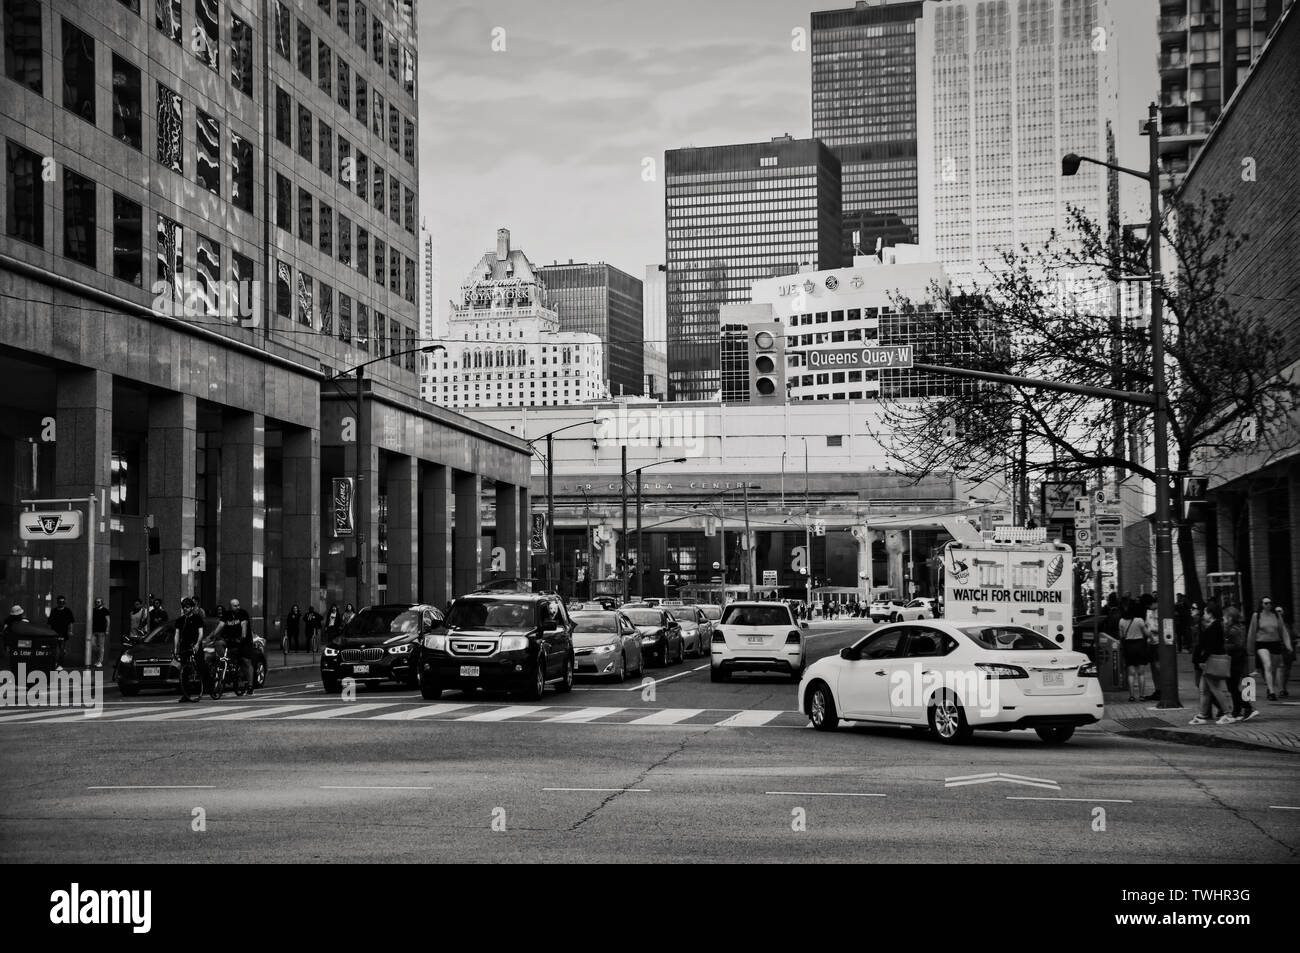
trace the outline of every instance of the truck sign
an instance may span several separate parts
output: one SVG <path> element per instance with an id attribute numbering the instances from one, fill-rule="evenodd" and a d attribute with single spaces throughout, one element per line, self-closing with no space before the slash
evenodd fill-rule
<path id="1" fill-rule="evenodd" d="M 951 542 L 943 550 L 944 613 L 947 620 L 959 625 L 965 622 L 1023 625 L 1064 644 L 1069 644 L 1073 619 L 1073 553 L 1069 546 L 1053 542 L 1001 544 L 986 542 L 975 544 Z"/>

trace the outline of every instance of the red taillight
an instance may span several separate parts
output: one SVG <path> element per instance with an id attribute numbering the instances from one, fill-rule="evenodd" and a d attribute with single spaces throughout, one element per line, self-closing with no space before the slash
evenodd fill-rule
<path id="1" fill-rule="evenodd" d="M 799 630 L 792 630 L 787 633 L 786 644 L 799 644 L 801 640 L 801 636 Z"/>
<path id="2" fill-rule="evenodd" d="M 715 629 L 711 638 L 712 643 L 716 643 L 725 644 L 725 639 L 723 631 L 720 629 Z"/>

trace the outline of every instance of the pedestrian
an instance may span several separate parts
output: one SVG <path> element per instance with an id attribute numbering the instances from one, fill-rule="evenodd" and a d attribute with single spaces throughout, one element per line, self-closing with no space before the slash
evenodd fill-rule
<path id="1" fill-rule="evenodd" d="M 106 642 L 109 633 L 110 613 L 101 598 L 95 598 L 92 613 L 92 644 L 93 648 L 92 659 L 95 668 L 102 669 Z"/>
<path id="2" fill-rule="evenodd" d="M 0 625 L 0 648 L 3 648 L 4 653 L 7 657 L 11 650 L 9 634 L 11 627 L 20 622 L 28 622 L 22 607 L 14 604 L 8 615 Z"/>
<path id="3" fill-rule="evenodd" d="M 150 628 L 166 624 L 169 620 L 169 615 L 163 606 L 161 599 L 155 598 L 152 601 L 152 606 L 149 613 L 148 620 Z"/>
<path id="4" fill-rule="evenodd" d="M 304 617 L 305 632 L 309 650 L 314 655 L 319 651 L 320 637 L 324 617 L 312 606 L 310 606 Z"/>
<path id="5" fill-rule="evenodd" d="M 1192 639 L 1191 648 L 1194 677 L 1194 684 L 1199 695 L 1202 686 L 1204 665 L 1202 656 L 1198 651 L 1205 628 L 1210 624 L 1211 619 L 1218 616 L 1218 604 L 1211 600 L 1203 611 L 1199 604 L 1193 604 L 1190 608 L 1189 634 Z M 1211 712 L 1214 718 L 1221 717 L 1226 711 Z M 1218 707 L 1217 698 L 1210 696 L 1214 708 Z M 1225 630 L 1225 645 L 1226 643 L 1226 627 Z"/>
<path id="6" fill-rule="evenodd" d="M 1253 646 L 1255 654 L 1261 664 L 1267 689 L 1268 700 L 1277 701 L 1279 690 L 1285 694 L 1287 690 L 1285 683 L 1281 681 L 1281 671 L 1286 655 L 1294 651 L 1290 633 L 1281 616 L 1274 608 L 1271 598 L 1266 597 L 1260 601 L 1258 610 L 1252 615 L 1247 636 L 1248 646 Z"/>
<path id="7" fill-rule="evenodd" d="M 1148 653 L 1148 663 L 1152 680 L 1152 693 L 1141 697 L 1143 701 L 1158 701 L 1160 697 L 1160 675 L 1159 660 L 1160 626 L 1157 598 L 1155 592 L 1145 594 L 1141 597 L 1139 606 L 1147 633 Z"/>
<path id="8" fill-rule="evenodd" d="M 149 611 L 142 600 L 135 599 L 129 617 L 130 630 L 133 635 L 142 636 L 147 632 L 149 625 Z"/>
<path id="9" fill-rule="evenodd" d="M 75 619 L 71 609 L 67 606 L 65 597 L 61 595 L 56 598 L 56 607 L 47 615 L 47 624 L 58 634 L 58 641 L 56 665 L 58 670 L 62 672 L 67 640 L 71 633 L 71 628 L 75 623 Z"/>
<path id="10" fill-rule="evenodd" d="M 301 617 L 299 606 L 295 603 L 284 619 L 283 643 L 287 651 L 296 651 L 299 637 Z"/>
<path id="11" fill-rule="evenodd" d="M 343 625 L 346 625 L 357 614 L 352 603 L 346 603 L 344 610 L 342 620 Z M 448 603 L 448 611 L 450 611 L 450 600 Z"/>
<path id="12" fill-rule="evenodd" d="M 247 695 L 252 695 L 256 686 L 254 666 L 254 644 L 251 628 L 251 621 L 247 611 L 242 609 L 240 602 L 236 597 L 229 600 L 229 610 L 227 614 L 227 625 L 234 628 L 228 640 L 238 645 L 238 656 L 248 684 Z"/>
<path id="13" fill-rule="evenodd" d="M 1243 622 L 1240 608 L 1230 604 L 1224 611 L 1223 622 L 1225 648 L 1230 659 L 1231 667 L 1228 687 L 1233 705 L 1232 715 L 1240 720 L 1249 720 L 1259 716 L 1259 711 L 1245 696 L 1242 689 L 1243 681 L 1253 674 L 1255 663 L 1248 650 L 1247 628 Z"/>
<path id="14" fill-rule="evenodd" d="M 1144 619 L 1138 614 L 1139 608 L 1130 600 L 1125 600 L 1121 607 L 1119 633 L 1122 643 L 1122 654 L 1126 666 L 1130 689 L 1129 701 L 1134 702 L 1144 697 L 1143 690 L 1145 670 L 1149 661 L 1148 642 L 1148 633 Z"/>
<path id="15" fill-rule="evenodd" d="M 336 602 L 332 603 L 327 611 L 324 624 L 325 632 L 327 638 L 332 637 L 341 625 L 341 612 Z"/>
<path id="16" fill-rule="evenodd" d="M 1202 666 L 1200 685 L 1200 702 L 1198 714 L 1188 723 L 1193 726 L 1208 724 L 1212 721 L 1212 705 L 1216 705 L 1222 713 L 1215 723 L 1219 725 L 1234 724 L 1242 719 L 1231 714 L 1231 700 L 1227 686 L 1231 671 L 1231 660 L 1225 646 L 1225 636 L 1219 604 L 1213 600 L 1206 605 L 1205 616 L 1206 621 L 1202 628 L 1199 640 L 1193 652 L 1193 660 Z"/>
<path id="17" fill-rule="evenodd" d="M 1191 612 L 1184 593 L 1177 593 L 1173 613 L 1174 627 L 1177 651 L 1184 652 L 1191 650 L 1193 643 L 1189 641 Z"/>

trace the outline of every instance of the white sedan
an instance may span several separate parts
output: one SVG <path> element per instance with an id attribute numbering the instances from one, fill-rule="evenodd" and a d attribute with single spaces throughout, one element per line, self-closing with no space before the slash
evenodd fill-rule
<path id="1" fill-rule="evenodd" d="M 1095 665 L 1082 653 L 1070 651 L 1024 626 L 958 621 L 929 621 L 886 625 L 833 656 L 823 658 L 807 667 L 799 684 L 798 706 L 817 730 L 833 730 L 841 720 L 928 727 L 934 739 L 944 743 L 962 743 L 975 730 L 1033 729 L 1049 744 L 1066 742 L 1077 727 L 1101 720 L 1105 707 Z"/>

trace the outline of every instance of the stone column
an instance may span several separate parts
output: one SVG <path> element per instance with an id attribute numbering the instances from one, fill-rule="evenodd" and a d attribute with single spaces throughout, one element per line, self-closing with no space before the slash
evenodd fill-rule
<path id="1" fill-rule="evenodd" d="M 109 569 L 111 541 L 105 509 L 108 505 L 111 476 L 113 407 L 112 374 L 85 368 L 59 372 L 56 385 L 54 498 L 95 498 L 95 520 L 87 519 L 89 502 L 78 507 L 84 517 L 82 539 L 37 544 L 40 552 L 53 560 L 53 596 L 64 595 L 76 621 L 65 646 L 64 665 L 79 666 L 85 663 L 90 642 L 86 637 L 94 598 L 99 597 L 109 604 Z M 30 621 L 42 623 L 46 620 L 39 606 L 26 607 Z M 88 576 L 88 565 L 94 577 Z"/>
<path id="2" fill-rule="evenodd" d="M 530 489 L 526 486 L 519 486 L 518 491 L 517 518 L 518 574 L 521 579 L 530 579 L 532 574 L 531 563 L 531 498 Z"/>
<path id="3" fill-rule="evenodd" d="M 1247 498 L 1247 513 L 1249 537 L 1249 592 L 1245 603 L 1252 609 L 1262 597 L 1269 596 L 1280 602 L 1279 595 L 1271 592 L 1268 534 L 1273 515 L 1269 513 L 1266 496 L 1261 493 L 1251 493 Z"/>
<path id="4" fill-rule="evenodd" d="M 1286 608 L 1285 620 L 1292 634 L 1293 648 L 1297 639 L 1297 618 L 1300 618 L 1300 467 L 1293 461 L 1288 464 L 1288 501 L 1289 505 L 1288 536 L 1290 550 L 1291 580 L 1291 590 Z"/>
<path id="5" fill-rule="evenodd" d="M 453 536 L 452 569 L 454 592 L 457 596 L 478 588 L 481 562 L 481 528 L 480 491 L 481 477 L 477 473 L 456 471 L 454 479 L 455 507 L 455 518 Z"/>
<path id="6" fill-rule="evenodd" d="M 904 576 L 903 553 L 905 546 L 904 532 L 896 531 L 886 531 L 885 536 L 885 541 L 888 560 L 888 570 L 887 585 L 894 590 L 898 598 L 907 599 L 908 595 L 904 590 Z"/>
<path id="7" fill-rule="evenodd" d="M 278 639 L 266 617 L 264 576 L 265 562 L 265 417 L 257 413 L 230 412 L 223 418 L 222 433 L 220 489 L 221 508 L 218 552 L 208 552 L 208 571 L 217 570 L 218 598 L 224 602 L 238 597 L 253 620 L 254 630 Z"/>
<path id="8" fill-rule="evenodd" d="M 320 579 L 320 435 L 318 429 L 292 428 L 284 431 L 282 443 L 282 529 L 281 594 L 286 603 L 300 603 L 305 614 L 308 603 L 314 606 L 323 614 L 327 611 L 326 594 Z"/>
<path id="9" fill-rule="evenodd" d="M 169 393 L 150 396 L 148 406 L 147 493 L 145 508 L 154 518 L 161 549 L 160 555 L 144 557 L 150 560 L 149 572 L 141 577 L 169 611 L 177 613 L 182 597 L 189 594 L 184 569 L 185 556 L 195 544 L 196 518 L 196 482 L 197 400 L 191 395 Z"/>
<path id="10" fill-rule="evenodd" d="M 415 457 L 391 455 L 387 460 L 387 556 L 388 602 L 416 601 L 419 585 L 418 573 L 419 539 L 418 515 L 419 463 Z"/>
<path id="11" fill-rule="evenodd" d="M 857 544 L 857 574 L 856 585 L 862 599 L 870 598 L 870 589 L 874 582 L 872 578 L 872 558 L 870 530 L 866 524 L 859 524 L 853 528 L 852 532 Z"/>
<path id="12" fill-rule="evenodd" d="M 517 509 L 519 501 L 518 487 L 512 484 L 497 482 L 495 489 L 495 534 L 494 545 L 504 550 L 505 558 L 505 576 L 518 576 L 519 558 L 518 531 L 519 521 Z"/>
<path id="13" fill-rule="evenodd" d="M 421 510 L 421 542 L 420 553 L 421 587 L 420 600 L 442 608 L 452 597 L 451 558 L 452 539 L 451 535 L 452 527 L 450 469 L 443 465 L 425 464 L 420 475 L 422 501 Z"/>

